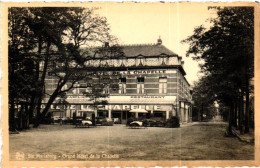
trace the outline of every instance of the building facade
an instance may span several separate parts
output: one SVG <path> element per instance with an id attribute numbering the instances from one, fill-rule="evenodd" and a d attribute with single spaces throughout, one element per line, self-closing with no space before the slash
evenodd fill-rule
<path id="1" fill-rule="evenodd" d="M 107 73 L 110 77 L 114 78 L 113 83 L 119 85 L 117 89 L 108 88 L 112 83 L 108 84 L 107 93 L 108 91 L 109 96 L 102 99 L 107 101 L 108 104 L 101 107 L 94 108 L 92 101 L 82 93 L 87 90 L 86 86 L 86 82 L 82 81 L 78 82 L 77 87 L 67 92 L 67 98 L 66 100 L 69 104 L 62 115 L 64 117 L 72 118 L 73 114 L 77 116 L 84 116 L 91 117 L 94 112 L 95 116 L 113 118 L 119 118 L 123 124 L 129 117 L 144 118 L 154 118 L 168 119 L 172 116 L 178 116 L 182 122 L 187 122 L 191 121 L 191 102 L 192 98 L 190 88 L 190 86 L 185 77 L 186 74 L 183 68 L 183 63 L 182 58 L 162 45 L 162 42 L 159 38 L 156 44 L 135 45 L 121 46 L 124 56 L 110 59 L 98 58 L 90 59 L 84 63 L 87 66 L 100 66 L 107 67 L 106 71 L 101 73 Z M 46 81 L 46 92 L 52 93 L 57 80 L 50 76 Z M 131 113 L 132 109 L 142 109 L 146 113 Z M 60 109 L 57 99 L 57 105 L 53 104 L 50 110 Z M 47 96 L 44 102 L 47 102 Z M 66 85 L 63 87 L 66 89 Z"/>

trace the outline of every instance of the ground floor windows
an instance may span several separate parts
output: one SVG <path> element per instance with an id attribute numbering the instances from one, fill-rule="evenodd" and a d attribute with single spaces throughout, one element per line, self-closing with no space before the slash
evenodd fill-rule
<path id="1" fill-rule="evenodd" d="M 165 117 L 165 112 L 157 111 L 155 112 L 154 112 L 153 116 L 156 117 L 162 118 Z"/>

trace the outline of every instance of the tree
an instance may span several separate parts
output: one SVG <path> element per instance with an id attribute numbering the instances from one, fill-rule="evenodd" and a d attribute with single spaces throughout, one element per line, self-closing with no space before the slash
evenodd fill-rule
<path id="1" fill-rule="evenodd" d="M 35 83 L 30 82 L 34 80 L 34 61 L 35 55 L 30 54 L 36 46 L 35 42 L 36 38 L 34 34 L 30 30 L 25 20 L 24 15 L 26 14 L 26 10 L 22 8 L 9 8 L 8 13 L 8 33 L 9 37 L 8 44 L 8 59 L 9 59 L 8 63 L 9 73 L 8 72 L 9 78 L 9 106 L 10 104 L 9 113 L 9 126 L 12 131 L 16 129 L 15 113 L 15 109 L 18 109 L 18 105 L 21 105 L 21 102 L 26 102 L 31 101 L 31 95 L 35 93 Z M 22 103 L 26 106 L 29 105 L 26 103 Z"/>
<path id="2" fill-rule="evenodd" d="M 108 97 L 109 97 L 111 89 L 112 90 L 114 91 L 119 89 L 118 80 L 118 75 L 115 75 L 110 72 L 107 71 L 109 67 L 109 66 L 106 61 L 111 58 L 117 58 L 122 57 L 125 55 L 124 54 L 121 47 L 116 45 L 110 47 L 108 43 L 105 43 L 105 46 L 94 49 L 94 55 L 92 59 L 102 58 L 106 62 L 102 64 L 96 70 L 89 74 L 86 74 L 86 76 L 84 79 L 87 84 L 86 89 L 87 87 L 87 91 L 82 93 L 91 101 L 93 101 L 93 105 L 95 114 L 96 116 L 98 108 L 103 107 L 108 104 L 108 101 L 104 99 Z"/>
<path id="3" fill-rule="evenodd" d="M 94 14 L 95 9 L 71 8 L 65 16 L 67 23 L 66 29 L 59 30 L 57 34 L 61 35 L 53 42 L 57 48 L 58 54 L 53 61 L 57 62 L 51 66 L 49 70 L 58 80 L 57 86 L 53 93 L 51 94 L 45 107 L 41 113 L 38 113 L 37 120 L 34 126 L 37 127 L 43 117 L 47 114 L 50 107 L 58 95 L 68 91 L 74 87 L 75 83 L 83 79 L 85 76 L 84 74 L 80 74 L 78 71 L 85 67 L 86 68 L 84 63 L 87 59 L 80 51 L 81 47 L 89 46 L 94 43 L 102 44 L 106 41 L 114 40 L 112 36 L 109 33 L 109 28 L 107 23 L 106 18 L 95 15 Z M 68 89 L 62 90 L 63 87 L 67 82 L 71 83 Z"/>
<path id="4" fill-rule="evenodd" d="M 210 78 L 211 83 L 210 83 L 216 95 L 216 100 L 220 101 L 230 107 L 229 122 L 229 131 L 234 121 L 235 112 L 234 108 L 241 96 L 246 98 L 245 123 L 245 132 L 249 132 L 249 101 L 250 87 L 249 83 L 253 76 L 254 45 L 254 9 L 251 7 L 226 7 L 222 8 L 214 8 L 218 17 L 215 18 L 211 18 L 210 21 L 212 25 L 208 30 L 202 25 L 194 29 L 194 34 L 183 41 L 189 43 L 190 46 L 187 52 L 187 56 L 192 55 L 192 58 L 196 60 L 203 60 L 204 63 L 201 66 L 202 71 Z"/>
<path id="5" fill-rule="evenodd" d="M 215 103 L 215 95 L 212 90 L 211 86 L 209 85 L 210 81 L 208 81 L 208 78 L 204 77 L 199 80 L 199 82 L 195 83 L 193 89 L 193 93 L 192 95 L 194 103 L 193 108 L 197 113 L 197 114 L 201 121 L 204 119 L 203 115 L 205 114 L 206 115 L 208 119 L 212 119 L 212 118 L 215 114 L 214 101 Z"/>
<path id="6" fill-rule="evenodd" d="M 10 8 L 9 13 L 9 37 L 13 37 L 9 41 L 9 48 L 11 48 L 9 55 L 10 64 L 9 64 L 11 80 L 14 76 L 24 72 L 19 69 L 19 72 L 14 70 L 15 66 L 20 65 L 21 60 L 25 60 L 25 56 L 31 62 L 26 64 L 32 73 L 28 73 L 28 76 L 22 76 L 21 83 L 29 83 L 28 88 L 30 89 L 25 90 L 27 96 L 26 101 L 29 102 L 29 114 L 33 113 L 36 108 L 37 116 L 34 125 L 36 127 L 40 124 L 41 120 L 46 116 L 51 105 L 58 96 L 68 91 L 74 87 L 76 82 L 84 78 L 83 74 L 77 73 L 84 68 L 89 71 L 93 70 L 93 67 L 87 67 L 84 63 L 87 59 L 86 54 L 92 52 L 86 52 L 82 53 L 81 50 L 84 47 L 89 47 L 93 45 L 100 45 L 106 42 L 114 42 L 115 38 L 109 34 L 109 27 L 106 18 L 96 15 L 95 12 L 96 8 L 91 9 L 85 8 L 55 8 L 49 7 L 45 8 Z M 24 90 L 25 87 L 21 85 L 17 86 L 15 81 L 10 80 L 9 86 L 10 94 L 10 117 L 10 123 L 13 123 L 14 113 L 14 97 L 21 98 L 21 95 L 13 94 L 20 90 Z M 52 93 L 45 92 L 45 80 L 49 73 L 50 73 L 58 80 L 56 88 Z M 48 101 L 44 109 L 40 109 L 46 93 L 49 96 Z M 63 88 L 65 84 L 71 84 L 65 91 Z"/>

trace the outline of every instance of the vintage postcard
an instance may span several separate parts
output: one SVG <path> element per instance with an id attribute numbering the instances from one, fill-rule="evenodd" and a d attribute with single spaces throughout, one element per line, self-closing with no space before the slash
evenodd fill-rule
<path id="1" fill-rule="evenodd" d="M 183 166 L 260 166 L 259 147 L 259 84 L 259 26 L 259 4 L 253 2 L 219 3 L 194 3 L 190 2 L 176 3 L 93 2 L 55 3 L 34 2 L 30 3 L 7 3 L 1 3 L 1 71 L 3 72 L 1 88 L 2 102 L 2 125 L 3 142 L 2 167 L 146 167 L 160 166 L 164 167 Z"/>

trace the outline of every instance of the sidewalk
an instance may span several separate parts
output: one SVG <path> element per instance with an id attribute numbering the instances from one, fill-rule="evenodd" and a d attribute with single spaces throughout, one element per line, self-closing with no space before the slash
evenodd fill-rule
<path id="1" fill-rule="evenodd" d="M 240 131 L 233 127 L 232 129 L 232 133 L 237 137 L 238 137 L 239 140 L 245 142 L 250 143 L 254 143 L 254 130 L 252 129 L 250 129 L 250 132 L 246 134 L 240 134 Z"/>

